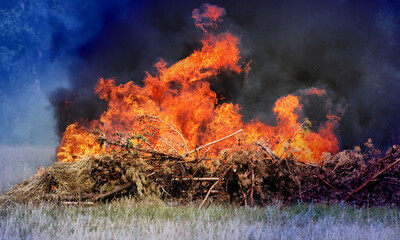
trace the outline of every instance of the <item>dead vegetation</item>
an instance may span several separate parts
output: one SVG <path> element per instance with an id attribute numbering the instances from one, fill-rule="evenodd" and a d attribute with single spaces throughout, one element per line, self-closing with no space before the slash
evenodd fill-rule
<path id="1" fill-rule="evenodd" d="M 193 151 L 189 151 L 182 136 L 173 126 L 157 118 L 145 117 L 153 123 L 157 122 L 167 126 L 173 137 L 179 138 L 179 146 L 169 140 L 164 141 L 166 150 L 160 151 L 155 149 L 143 135 L 126 135 L 118 132 L 109 139 L 99 132 L 93 133 L 106 151 L 102 154 L 85 157 L 75 162 L 58 162 L 47 168 L 43 173 L 13 187 L 6 193 L 0 196 L 0 205 L 5 206 L 11 204 L 36 203 L 44 201 L 53 201 L 65 204 L 92 204 L 97 201 L 111 199 L 126 195 L 134 196 L 139 199 L 150 196 L 154 196 L 163 200 L 184 203 L 195 201 L 201 202 L 200 209 L 211 196 L 216 201 L 242 205 L 264 205 L 279 201 L 283 203 L 310 202 L 335 203 L 342 202 L 361 206 L 400 205 L 400 151 L 395 145 L 384 154 L 374 148 L 371 139 L 366 143 L 363 152 L 359 146 L 333 155 L 326 154 L 318 165 L 299 161 L 290 153 L 295 150 L 288 148 L 285 159 L 276 155 L 269 149 L 268 143 L 257 142 L 244 145 L 239 144 L 222 152 L 220 157 L 211 159 L 206 157 L 207 150 L 200 150 L 243 132 L 240 130 L 224 138 L 200 147 Z"/>

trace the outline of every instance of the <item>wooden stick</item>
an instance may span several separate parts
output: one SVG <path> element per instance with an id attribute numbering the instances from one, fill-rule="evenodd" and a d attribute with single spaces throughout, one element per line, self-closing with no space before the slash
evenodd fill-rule
<path id="1" fill-rule="evenodd" d="M 132 186 L 133 184 L 130 182 L 120 186 L 116 187 L 114 190 L 101 194 L 85 194 L 77 196 L 60 196 L 60 200 L 68 201 L 77 200 L 83 200 L 90 199 L 94 201 L 101 200 L 99 199 L 105 198 L 121 191 Z"/>
<path id="2" fill-rule="evenodd" d="M 200 150 L 204 148 L 219 142 L 231 137 L 238 134 L 239 133 L 243 133 L 243 130 L 241 129 L 236 132 L 227 136 L 217 140 L 209 143 L 197 148 L 194 150 L 188 153 L 186 156 L 188 156 L 195 152 Z"/>
<path id="3" fill-rule="evenodd" d="M 181 163 L 189 163 L 197 161 L 200 161 L 211 160 L 207 158 L 202 159 L 198 159 L 194 158 L 195 159 L 190 159 L 182 161 L 179 161 Z M 178 163 L 178 161 L 175 162 L 169 162 L 162 165 L 163 166 L 168 166 L 173 165 Z"/>
<path id="4" fill-rule="evenodd" d="M 254 190 L 254 169 L 252 166 L 251 170 L 252 174 L 251 179 L 251 183 L 252 181 L 251 186 L 250 201 L 250 203 L 253 208 L 254 204 L 254 198 L 253 194 Z"/>
<path id="5" fill-rule="evenodd" d="M 134 184 L 131 182 L 129 182 L 121 186 L 117 187 L 113 190 L 109 192 L 103 194 L 99 194 L 91 199 L 94 201 L 97 201 L 102 199 L 105 198 L 106 198 L 115 194 L 116 193 L 121 192 L 123 190 L 128 188 L 132 186 Z"/>
<path id="6" fill-rule="evenodd" d="M 96 196 L 98 195 L 95 194 L 81 194 L 83 195 L 75 196 L 77 195 L 73 196 L 75 195 L 60 196 L 59 199 L 65 201 L 80 200 L 84 200 L 95 197 Z"/>
<path id="7" fill-rule="evenodd" d="M 171 145 L 167 142 L 165 141 L 164 140 L 161 136 L 160 139 L 160 141 L 165 144 L 169 147 L 176 153 L 183 158 L 184 156 L 179 152 Z"/>
<path id="8" fill-rule="evenodd" d="M 221 178 L 211 177 L 206 177 L 202 178 L 196 177 L 191 178 L 189 177 L 177 177 L 170 179 L 173 181 L 217 181 Z"/>
<path id="9" fill-rule="evenodd" d="M 279 158 L 278 156 L 274 154 L 271 150 L 266 147 L 261 143 L 260 142 L 256 142 L 256 144 L 262 147 L 270 156 L 273 160 L 278 160 Z"/>
<path id="10" fill-rule="evenodd" d="M 92 202 L 77 202 L 63 201 L 62 204 L 65 205 L 94 205 L 94 203 Z"/>
<path id="11" fill-rule="evenodd" d="M 320 179 L 322 178 L 319 179 L 329 187 L 335 190 L 336 191 L 342 192 L 343 191 L 335 187 L 328 182 L 324 179 Z"/>
<path id="12" fill-rule="evenodd" d="M 241 202 L 240 201 L 240 205 L 243 201 L 244 199 L 245 207 L 247 207 L 247 193 L 249 192 L 244 192 L 243 188 L 241 183 L 239 181 L 239 186 L 241 191 L 243 195 L 243 198 Z M 251 189 L 247 190 L 250 191 L 250 190 Z"/>
<path id="13" fill-rule="evenodd" d="M 150 115 L 143 115 L 146 117 L 153 119 L 155 119 L 165 124 L 176 133 L 179 135 L 182 141 L 185 151 L 188 152 L 188 150 L 185 139 L 182 135 L 176 128 L 176 127 L 173 123 L 169 123 L 163 120 L 158 117 Z"/>
<path id="14" fill-rule="evenodd" d="M 251 187 L 246 191 L 247 192 L 243 195 L 246 196 L 251 192 L 252 188 Z M 239 202 L 239 206 L 240 205 L 244 202 L 247 197 L 245 198 L 241 198 L 243 199 Z M 246 204 L 248 203 L 246 202 L 245 202 Z"/>
<path id="15" fill-rule="evenodd" d="M 374 179 L 389 169 L 395 165 L 400 162 L 400 158 L 394 162 L 383 169 L 366 181 L 359 187 L 348 195 L 344 200 L 345 201 L 346 201 L 354 194 L 358 192 L 367 185 L 370 181 Z"/>
<path id="16" fill-rule="evenodd" d="M 133 149 L 132 147 L 132 149 L 142 152 L 156 155 L 163 156 L 176 159 L 184 159 L 179 155 L 168 154 L 161 152 L 149 149 L 141 148 L 134 147 Z"/>
<path id="17" fill-rule="evenodd" d="M 205 158 L 207 153 L 210 149 L 211 148 L 207 148 L 207 149 L 204 153 L 202 157 L 199 159 L 204 159 Z"/>
<path id="18" fill-rule="evenodd" d="M 153 172 L 147 175 L 145 176 L 148 177 L 149 177 L 157 173 L 158 172 Z"/>
<path id="19" fill-rule="evenodd" d="M 207 200 L 211 192 L 216 185 L 224 178 L 227 173 L 232 167 L 232 166 L 228 168 L 221 176 L 211 187 L 207 193 L 207 194 L 203 201 L 199 207 L 199 209 L 201 209 Z"/>

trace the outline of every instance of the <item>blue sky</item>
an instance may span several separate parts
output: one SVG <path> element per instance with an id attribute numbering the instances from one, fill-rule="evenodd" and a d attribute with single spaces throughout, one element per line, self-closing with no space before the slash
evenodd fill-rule
<path id="1" fill-rule="evenodd" d="M 99 17 L 94 1 L 55 1 L 2 1 L 0 12 L 1 23 L 0 28 L 0 57 L 1 61 L 0 72 L 0 143 L 11 144 L 56 145 L 58 140 L 56 135 L 54 114 L 48 98 L 50 93 L 55 89 L 61 87 L 69 88 L 69 65 L 75 58 L 76 47 L 85 42 L 101 27 L 97 24 Z M 93 9 L 94 13 L 86 14 Z"/>

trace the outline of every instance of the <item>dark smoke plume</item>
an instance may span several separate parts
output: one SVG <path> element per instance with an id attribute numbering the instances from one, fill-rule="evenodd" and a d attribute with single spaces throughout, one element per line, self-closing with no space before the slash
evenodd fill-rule
<path id="1" fill-rule="evenodd" d="M 399 61 L 400 17 L 399 13 L 400 5 L 397 1 L 259 1 L 255 0 L 237 1 L 209 1 L 226 9 L 226 15 L 219 29 L 233 32 L 241 38 L 241 53 L 244 64 L 250 62 L 251 70 L 246 80 L 244 76 L 233 76 L 229 73 L 221 73 L 220 79 L 211 85 L 219 95 L 223 95 L 226 99 L 240 104 L 245 120 L 258 117 L 269 124 L 273 118 L 271 110 L 275 101 L 282 96 L 310 87 L 318 87 L 327 90 L 327 95 L 321 98 L 305 97 L 304 114 L 317 125 L 329 113 L 326 107 L 330 105 L 331 113 L 342 116 L 338 132 L 342 146 L 346 148 L 361 144 L 371 137 L 380 147 L 399 142 L 400 116 L 398 109 L 400 84 Z M 195 27 L 191 15 L 193 9 L 201 7 L 202 1 L 124 1 L 116 5 L 107 0 L 89 6 L 79 18 L 82 30 L 91 33 L 85 40 L 78 40 L 79 36 L 68 33 L 61 22 L 55 24 L 53 40 L 55 58 L 67 58 L 70 63 L 69 72 L 70 88 L 56 89 L 50 97 L 58 123 L 58 133 L 62 133 L 68 124 L 81 120 L 91 120 L 99 117 L 106 105 L 92 92 L 99 77 L 114 77 L 119 84 L 132 80 L 140 85 L 146 71 L 152 72 L 152 64 L 162 57 L 169 65 L 187 56 L 195 49 L 200 48 L 199 42 L 203 31 Z"/>

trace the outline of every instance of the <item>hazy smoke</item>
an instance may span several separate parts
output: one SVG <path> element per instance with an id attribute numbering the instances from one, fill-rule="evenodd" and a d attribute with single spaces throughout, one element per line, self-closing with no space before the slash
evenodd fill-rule
<path id="1" fill-rule="evenodd" d="M 400 115 L 398 109 L 400 84 L 399 59 L 400 48 L 397 40 L 400 36 L 398 11 L 400 7 L 396 1 L 260 1 L 253 0 L 238 1 L 209 1 L 226 9 L 226 15 L 220 29 L 233 32 L 241 38 L 241 50 L 244 64 L 250 61 L 251 70 L 246 81 L 244 75 L 234 76 L 229 73 L 223 73 L 217 82 L 212 83 L 212 87 L 229 101 L 239 103 L 246 119 L 258 117 L 270 124 L 273 118 L 271 110 L 275 101 L 282 96 L 308 87 L 322 87 L 328 93 L 321 97 L 304 97 L 304 114 L 317 124 L 325 119 L 328 104 L 332 111 L 342 117 L 338 131 L 342 144 L 345 148 L 361 144 L 370 137 L 382 147 L 399 141 Z M 88 10 L 76 17 L 82 32 L 87 32 L 85 40 L 67 30 L 62 20 L 55 20 L 53 38 L 53 58 L 68 61 L 70 88 L 57 89 L 49 96 L 58 122 L 58 133 L 62 133 L 68 124 L 82 119 L 89 120 L 96 118 L 105 110 L 105 104 L 94 95 L 93 90 L 99 77 L 115 77 L 119 84 L 132 80 L 140 84 L 146 70 L 152 72 L 152 66 L 160 57 L 170 64 L 187 56 L 195 49 L 200 47 L 199 42 L 203 31 L 195 27 L 191 15 L 194 8 L 199 8 L 202 1 L 171 1 L 153 0 L 128 2 L 114 4 L 106 1 L 86 6 Z"/>

